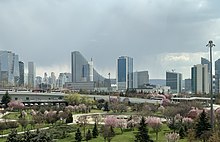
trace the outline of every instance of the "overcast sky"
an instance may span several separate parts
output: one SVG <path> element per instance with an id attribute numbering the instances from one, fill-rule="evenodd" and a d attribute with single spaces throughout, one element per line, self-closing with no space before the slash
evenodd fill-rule
<path id="1" fill-rule="evenodd" d="M 205 46 L 211 38 L 217 46 L 214 49 L 214 60 L 220 58 L 220 0 L 0 0 L 0 50 L 9 50 L 19 55 L 19 59 L 25 62 L 32 61 L 36 63 L 37 75 L 43 76 L 43 73 L 53 71 L 57 74 L 60 72 L 70 72 L 70 56 L 71 52 L 76 50 L 81 52 L 89 61 L 92 56 L 96 70 L 107 77 L 108 72 L 111 72 L 111 77 L 115 77 L 116 67 L 116 59 L 123 54 L 134 58 L 134 71 L 147 70 L 149 71 L 150 78 L 165 78 L 165 72 L 173 69 L 183 74 L 183 78 L 190 78 L 190 68 L 195 64 L 199 64 L 201 56 L 209 59 L 209 49 Z"/>

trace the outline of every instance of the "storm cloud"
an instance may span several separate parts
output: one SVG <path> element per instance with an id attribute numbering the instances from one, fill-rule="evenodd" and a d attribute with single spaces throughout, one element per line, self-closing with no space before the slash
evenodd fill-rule
<path id="1" fill-rule="evenodd" d="M 0 0 L 0 49 L 13 51 L 19 55 L 20 59 L 26 63 L 29 61 L 35 61 L 38 75 L 43 75 L 43 72 L 70 72 L 70 53 L 76 50 L 80 51 L 87 59 L 93 58 L 95 66 L 99 72 L 105 76 L 110 72 L 114 77 L 116 70 L 116 59 L 123 54 L 134 58 L 134 70 L 148 70 L 151 78 L 165 78 L 165 71 L 173 69 L 182 73 L 184 78 L 190 77 L 190 67 L 196 64 L 200 63 L 200 56 L 208 58 L 208 50 L 206 46 L 207 42 L 212 39 L 216 45 L 215 50 L 214 59 L 220 58 L 219 49 L 220 51 L 220 12 L 219 7 L 220 1 L 216 0 L 183 0 L 179 1 L 175 0 L 36 0 Z"/>

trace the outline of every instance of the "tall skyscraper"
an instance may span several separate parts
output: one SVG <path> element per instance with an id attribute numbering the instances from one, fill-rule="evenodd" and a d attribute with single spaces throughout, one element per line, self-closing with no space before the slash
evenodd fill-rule
<path id="1" fill-rule="evenodd" d="M 50 81 L 51 87 L 52 89 L 56 88 L 56 77 L 54 72 L 51 72 Z"/>
<path id="2" fill-rule="evenodd" d="M 117 83 L 117 90 L 120 91 L 127 91 L 125 90 L 133 88 L 133 58 L 126 56 L 122 56 L 117 59 L 117 77 L 116 75 Z"/>
<path id="3" fill-rule="evenodd" d="M 207 64 L 208 66 L 208 71 L 210 74 L 211 65 L 209 60 L 205 58 L 201 57 L 201 64 L 203 65 Z"/>
<path id="4" fill-rule="evenodd" d="M 85 82 L 90 82 L 90 80 L 94 80 L 90 78 L 90 66 L 88 62 L 81 54 L 80 52 L 76 51 L 75 51 L 71 53 L 72 73 L 72 82 L 76 83 Z"/>
<path id="5" fill-rule="evenodd" d="M 35 70 L 34 62 L 28 62 L 28 87 L 32 89 L 36 88 L 35 87 L 35 79 L 36 75 Z"/>
<path id="6" fill-rule="evenodd" d="M 19 74 L 20 72 L 19 79 L 19 86 L 24 86 L 24 63 L 21 61 L 19 61 Z"/>
<path id="7" fill-rule="evenodd" d="M 182 75 L 181 73 L 171 72 L 166 72 L 166 86 L 170 86 L 171 91 L 170 89 L 170 91 L 173 93 L 181 93 L 182 89 Z"/>
<path id="8" fill-rule="evenodd" d="M 17 84 L 19 80 L 19 58 L 17 54 L 16 56 L 16 54 L 9 51 L 0 51 L 0 82 L 2 87 L 5 86 L 12 86 L 17 85 Z"/>
<path id="9" fill-rule="evenodd" d="M 220 93 L 220 59 L 219 59 L 215 61 L 215 93 L 218 94 Z"/>
<path id="10" fill-rule="evenodd" d="M 149 84 L 149 76 L 148 71 L 137 71 L 139 72 L 134 72 L 133 75 L 133 88 L 141 88 L 145 86 L 143 85 Z"/>
<path id="11" fill-rule="evenodd" d="M 72 72 L 71 78 L 73 78 L 68 80 L 72 81 L 72 83 L 68 83 L 68 87 L 71 87 L 71 89 L 75 89 L 77 90 L 81 89 L 88 90 L 94 90 L 94 88 L 104 87 L 104 82 L 105 78 L 102 76 L 94 69 L 93 65 L 93 61 L 92 58 L 90 62 L 89 62 L 85 59 L 79 51 L 75 51 L 71 53 L 71 74 Z"/>
<path id="12" fill-rule="evenodd" d="M 205 94 L 203 93 L 208 94 L 209 92 L 209 81 L 210 83 L 209 79 L 208 66 L 207 64 L 201 65 L 203 64 L 196 64 L 198 65 L 194 65 L 191 69 L 191 79 L 192 83 L 191 81 L 192 88 L 191 86 L 192 92 L 192 93 L 197 94 Z"/>

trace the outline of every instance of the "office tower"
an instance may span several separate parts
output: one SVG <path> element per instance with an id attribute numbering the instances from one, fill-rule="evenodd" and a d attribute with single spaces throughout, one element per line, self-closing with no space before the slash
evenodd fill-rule
<path id="1" fill-rule="evenodd" d="M 21 61 L 19 61 L 19 74 L 20 72 L 19 79 L 19 86 L 24 86 L 24 63 Z"/>
<path id="2" fill-rule="evenodd" d="M 220 59 L 219 59 L 215 61 L 215 93 L 218 94 L 220 93 Z"/>
<path id="3" fill-rule="evenodd" d="M 19 58 L 17 54 L 16 56 L 16 54 L 9 51 L 0 51 L 0 68 L 1 70 L 0 75 L 0 79 L 1 87 L 10 86 L 18 85 L 19 77 Z"/>
<path id="4" fill-rule="evenodd" d="M 56 77 L 54 72 L 51 72 L 51 76 L 50 77 L 49 82 L 51 85 L 52 90 L 53 89 L 56 88 Z"/>
<path id="5" fill-rule="evenodd" d="M 149 84 L 149 76 L 148 71 L 137 71 L 133 73 L 133 88 L 142 88 L 145 86 L 143 85 Z"/>
<path id="6" fill-rule="evenodd" d="M 89 82 L 90 80 L 90 76 L 89 71 L 90 71 L 89 67 L 89 63 L 86 60 L 81 54 L 81 53 L 77 51 L 73 51 L 75 52 L 72 52 L 71 56 L 72 70 L 72 82 L 76 83 L 79 82 Z"/>
<path id="7" fill-rule="evenodd" d="M 185 92 L 191 92 L 191 79 L 185 79 Z"/>
<path id="8" fill-rule="evenodd" d="M 28 86 L 30 89 L 34 89 L 35 87 L 35 75 L 36 77 L 35 71 L 35 67 L 33 62 L 28 62 Z"/>
<path id="9" fill-rule="evenodd" d="M 208 71 L 210 74 L 211 65 L 209 60 L 205 58 L 201 57 L 201 64 L 203 65 L 207 64 L 208 66 Z"/>
<path id="10" fill-rule="evenodd" d="M 124 92 L 128 89 L 132 89 L 133 87 L 133 58 L 126 56 L 122 56 L 117 59 L 117 77 L 116 75 L 117 83 L 117 90 L 120 91 Z"/>
<path id="11" fill-rule="evenodd" d="M 170 86 L 171 92 L 172 93 L 181 93 L 182 89 L 182 75 L 181 73 L 171 72 L 166 72 L 166 86 Z"/>
<path id="12" fill-rule="evenodd" d="M 197 94 L 208 94 L 209 92 L 209 81 L 210 83 L 209 79 L 208 66 L 207 64 L 201 65 L 203 64 L 196 64 L 198 65 L 194 65 L 191 69 L 191 82 L 192 80 L 191 85 L 192 93 Z"/>
<path id="13" fill-rule="evenodd" d="M 77 90 L 79 89 L 92 90 L 96 87 L 98 88 L 104 86 L 104 82 L 105 78 L 102 76 L 94 69 L 93 65 L 93 61 L 92 58 L 90 62 L 89 62 L 85 59 L 79 51 L 75 51 L 71 53 L 71 78 L 73 79 L 69 80 L 73 82 L 68 84 L 69 88 L 71 85 L 73 90 L 73 88 Z"/>

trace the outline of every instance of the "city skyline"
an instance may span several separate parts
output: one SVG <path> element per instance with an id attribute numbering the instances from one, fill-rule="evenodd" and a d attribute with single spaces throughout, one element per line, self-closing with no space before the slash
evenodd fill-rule
<path id="1" fill-rule="evenodd" d="M 21 61 L 27 64 L 28 61 L 33 61 L 36 66 L 37 75 L 43 76 L 44 72 L 55 72 L 57 77 L 59 72 L 71 72 L 70 54 L 74 51 L 79 51 L 88 59 L 93 58 L 94 66 L 103 76 L 107 77 L 110 71 L 112 77 L 116 77 L 116 59 L 120 56 L 131 56 L 134 60 L 134 71 L 148 70 L 150 78 L 165 79 L 165 72 L 173 69 L 183 74 L 183 79 L 190 78 L 190 70 L 193 65 L 200 63 L 200 58 L 203 57 L 209 59 L 209 49 L 205 46 L 209 40 L 213 40 L 216 46 L 213 50 L 214 52 L 213 61 L 217 60 L 220 56 L 219 46 L 220 44 L 220 18 L 218 14 L 218 6 L 220 2 L 216 0 L 214 1 L 198 0 L 190 1 L 186 0 L 180 1 L 152 1 L 148 0 L 144 1 L 140 0 L 134 1 L 128 0 L 124 1 L 120 1 L 113 0 L 109 2 L 96 0 L 91 2 L 89 1 L 44 1 L 44 0 L 32 2 L 25 0 L 21 1 L 1 1 L 0 4 L 0 49 L 14 52 L 19 55 Z"/>

